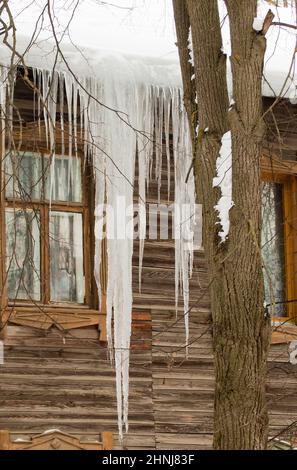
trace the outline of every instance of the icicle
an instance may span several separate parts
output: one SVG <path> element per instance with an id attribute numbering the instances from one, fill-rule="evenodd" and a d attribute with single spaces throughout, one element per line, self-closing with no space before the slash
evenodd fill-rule
<path id="1" fill-rule="evenodd" d="M 49 143 L 49 138 L 48 117 L 48 89 L 49 73 L 47 70 L 43 70 L 40 77 L 42 82 L 40 90 L 42 95 L 42 100 L 41 104 L 42 106 L 44 119 L 45 129 L 46 145 L 48 149 Z"/>
<path id="2" fill-rule="evenodd" d="M 157 180 L 158 194 L 158 203 L 160 203 L 160 193 L 162 173 L 162 157 L 163 125 L 164 121 L 163 120 L 163 90 L 158 88 L 158 93 L 156 97 L 155 104 L 155 153 L 156 157 L 155 166 L 155 179 Z"/>
<path id="3" fill-rule="evenodd" d="M 106 159 L 106 173 L 107 179 L 106 183 L 107 205 L 107 231 L 109 235 L 107 240 L 108 264 L 107 315 L 110 319 L 113 314 L 114 326 L 113 330 L 117 383 L 118 419 L 119 434 L 122 439 L 122 425 L 128 430 L 128 419 L 129 361 L 132 309 L 132 280 L 133 224 L 127 222 L 133 215 L 133 195 L 136 141 L 136 133 L 112 111 L 105 111 L 105 133 L 107 140 L 109 158 Z M 104 83 L 104 102 L 110 106 L 125 112 L 129 121 L 137 114 L 136 105 L 135 86 L 133 76 L 130 76 L 128 80 L 120 84 L 113 78 Z"/>
<path id="4" fill-rule="evenodd" d="M 42 86 L 42 72 L 39 70 L 37 73 L 37 79 L 38 97 L 37 107 L 38 111 L 38 122 L 39 138 L 41 138 L 41 104 Z"/>
<path id="5" fill-rule="evenodd" d="M 62 74 L 60 74 L 59 81 L 59 86 L 60 112 L 60 116 L 61 136 L 61 147 L 62 155 L 65 155 L 65 144 L 64 125 L 64 78 Z"/>
<path id="6" fill-rule="evenodd" d="M 190 167 L 192 159 L 191 142 L 185 110 L 182 101 L 179 90 L 174 90 L 172 100 L 173 147 L 175 171 L 175 296 L 176 312 L 178 308 L 179 289 L 181 289 L 183 293 L 184 315 L 186 339 L 186 355 L 188 355 L 189 327 L 189 278 L 192 271 L 193 254 L 193 244 L 195 208 L 195 196 L 193 172 L 192 171 L 186 184 L 187 172 Z"/>
<path id="7" fill-rule="evenodd" d="M 55 154 L 55 132 L 57 100 L 58 89 L 59 77 L 58 73 L 54 70 L 49 78 L 50 86 L 49 86 L 47 103 L 48 111 L 48 126 L 49 132 L 50 150 L 51 154 Z"/>
<path id="8" fill-rule="evenodd" d="M 13 120 L 13 113 L 14 109 L 13 105 L 14 97 L 14 89 L 16 77 L 16 69 L 11 70 L 13 71 L 7 70 L 5 73 L 5 77 L 6 91 L 8 99 L 6 105 L 6 114 L 5 131 L 8 127 L 7 133 L 8 141 L 7 149 L 12 150 L 14 147 L 14 143 L 12 142 L 13 138 L 13 129 L 14 125 Z M 21 138 L 18 143 L 18 147 L 17 152 L 21 145 Z M 6 102 L 6 96 L 5 99 Z"/>
<path id="9" fill-rule="evenodd" d="M 191 142 L 180 89 L 173 85 L 169 87 L 158 86 L 154 81 L 144 81 L 142 73 L 136 80 L 134 67 L 124 59 L 111 57 L 104 59 L 100 79 L 95 76 L 77 78 L 83 86 L 78 86 L 72 75 L 66 71 L 52 72 L 45 70 L 37 71 L 34 79 L 41 92 L 37 101 L 39 130 L 41 110 L 43 112 L 47 144 L 54 153 L 57 97 L 59 90 L 62 140 L 62 151 L 65 152 L 65 142 L 64 97 L 67 101 L 68 117 L 69 147 L 66 151 L 71 157 L 73 148 L 77 155 L 77 102 L 79 98 L 81 134 L 84 140 L 84 158 L 92 157 L 96 185 L 95 200 L 95 277 L 101 299 L 100 271 L 103 230 L 108 231 L 107 248 L 108 265 L 107 300 L 107 334 L 109 350 L 114 352 L 116 375 L 119 436 L 123 438 L 123 427 L 128 428 L 129 365 L 132 307 L 133 203 L 133 196 L 136 148 L 138 149 L 139 171 L 139 284 L 141 288 L 141 274 L 146 226 L 146 194 L 152 174 L 153 156 L 155 152 L 155 176 L 158 187 L 158 200 L 160 196 L 163 159 L 162 148 L 164 133 L 168 174 L 168 200 L 170 196 L 170 125 L 172 120 L 175 191 L 175 287 L 176 309 L 178 305 L 179 289 L 183 294 L 186 337 L 186 345 L 189 338 L 188 312 L 189 308 L 189 278 L 192 272 L 193 246 L 192 234 L 195 197 L 193 176 L 192 172 L 186 185 L 185 180 L 191 161 Z M 0 83 L 0 104 L 4 100 Z M 122 114 L 115 113 L 112 109 L 118 109 Z M 104 102 L 111 110 L 99 104 Z M 143 131 L 137 134 L 134 129 Z"/>
<path id="10" fill-rule="evenodd" d="M 169 139 L 170 131 L 170 120 L 171 102 L 170 98 L 171 90 L 163 90 L 164 96 L 164 116 L 165 138 L 166 147 L 167 169 L 167 183 L 168 201 L 169 203 L 170 197 L 170 181 L 171 177 L 170 158 L 170 137 Z"/>
<path id="11" fill-rule="evenodd" d="M 144 249 L 144 242 L 146 235 L 146 186 L 148 189 L 150 169 L 153 153 L 154 124 L 152 108 L 151 94 L 152 90 L 150 86 L 141 87 L 139 86 L 136 91 L 137 115 L 137 127 L 142 133 L 137 135 L 138 149 L 138 180 L 139 192 L 138 205 L 139 227 L 139 265 L 138 269 L 139 275 L 139 293 L 141 290 L 142 264 Z"/>
<path id="12" fill-rule="evenodd" d="M 1 132 L 2 152 L 4 151 L 5 147 L 5 112 L 6 104 L 7 82 L 7 78 L 6 69 L 0 65 L 0 112 L 1 128 Z M 3 158 L 3 155 L 1 155 L 1 158 Z"/>
<path id="13" fill-rule="evenodd" d="M 78 91 L 77 84 L 74 80 L 73 85 L 73 122 L 74 140 L 74 144 L 75 154 L 76 158 L 78 156 L 77 141 L 77 109 Z"/>
<path id="14" fill-rule="evenodd" d="M 74 80 L 73 77 L 65 73 L 64 77 L 66 94 L 67 99 L 68 111 L 68 123 L 69 143 L 69 147 L 68 152 L 69 156 L 72 156 L 72 144 L 73 140 L 72 131 L 72 110 L 73 90 L 73 84 Z"/>
<path id="15" fill-rule="evenodd" d="M 102 125 L 99 121 L 103 121 L 103 115 L 104 111 L 94 99 L 90 101 L 87 94 L 83 89 L 79 88 L 79 94 L 80 104 L 82 108 L 83 115 L 84 137 L 84 155 L 85 161 L 88 156 L 88 152 L 90 153 L 94 170 L 95 184 L 95 247 L 94 274 L 97 285 L 99 296 L 99 301 L 101 305 L 101 281 L 100 277 L 102 244 L 104 224 L 105 181 L 106 157 L 107 150 L 105 141 L 102 142 L 99 136 L 104 135 L 104 129 L 101 129 Z M 99 101 L 103 99 L 102 94 L 102 88 L 92 77 L 83 81 L 83 88 L 87 90 L 91 96 L 96 97 Z M 111 318 L 107 317 L 107 333 L 109 344 L 112 344 L 111 331 Z"/>
<path id="16" fill-rule="evenodd" d="M 43 100 L 46 105 L 46 110 L 44 109 L 45 122 L 46 128 L 47 142 L 47 146 L 49 142 L 50 150 L 50 159 L 51 157 L 50 166 L 50 203 L 51 205 L 52 195 L 56 193 L 55 163 L 55 140 L 57 101 L 58 87 L 59 79 L 59 75 L 57 71 L 53 70 L 52 73 L 47 74 L 43 70 L 42 74 L 43 78 Z"/>
<path id="17" fill-rule="evenodd" d="M 33 94 L 33 121 L 36 122 L 36 97 L 37 79 L 37 70 L 35 69 L 33 69 L 33 83 L 34 87 Z"/>

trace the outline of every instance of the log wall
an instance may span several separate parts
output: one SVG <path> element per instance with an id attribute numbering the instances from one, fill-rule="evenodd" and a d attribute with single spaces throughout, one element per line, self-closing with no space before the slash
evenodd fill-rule
<path id="1" fill-rule="evenodd" d="M 133 449 L 208 449 L 212 446 L 214 387 L 211 316 L 206 265 L 202 251 L 196 251 L 193 277 L 191 284 L 190 341 L 189 358 L 185 358 L 185 346 L 184 320 L 181 304 L 177 314 L 174 305 L 174 245 L 172 240 L 147 240 L 144 253 L 141 294 L 138 285 L 138 247 L 136 242 L 133 263 L 134 308 L 130 376 L 129 433 L 124 437 L 123 447 Z M 98 329 L 94 326 L 82 328 L 63 333 L 54 328 L 45 331 L 23 326 L 8 325 L 5 343 L 5 362 L 0 367 L 0 428 L 12 431 L 14 437 L 20 438 L 53 428 L 86 438 L 94 438 L 102 431 L 113 431 L 116 449 L 122 447 L 117 439 L 117 423 L 114 372 L 107 357 L 107 347 L 98 340 Z M 270 435 L 288 439 L 295 434 L 295 422 L 297 418 L 297 365 L 289 364 L 288 343 L 271 345 L 267 386 L 270 415 Z M 30 122 L 32 115 L 28 94 L 20 90 L 25 119 Z M 167 201 L 166 185 L 167 176 L 164 167 L 161 199 Z M 151 182 L 149 200 L 156 202 L 156 183 Z M 276 146 L 270 132 L 270 148 Z M 289 151 L 292 159 L 292 138 Z M 296 116 L 296 107 L 291 112 Z"/>

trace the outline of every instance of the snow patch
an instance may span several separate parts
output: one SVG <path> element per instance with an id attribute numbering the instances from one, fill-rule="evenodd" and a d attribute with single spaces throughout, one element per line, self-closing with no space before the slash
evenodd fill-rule
<path id="1" fill-rule="evenodd" d="M 232 159 L 231 136 L 231 132 L 229 131 L 223 134 L 220 152 L 216 162 L 216 166 L 217 176 L 213 178 L 213 187 L 219 187 L 221 191 L 221 196 L 218 202 L 214 207 L 218 214 L 219 223 L 223 229 L 218 233 L 221 239 L 220 243 L 225 242 L 228 236 L 230 226 L 229 211 L 234 204 L 232 200 Z"/>
<path id="2" fill-rule="evenodd" d="M 193 49 L 192 34 L 191 25 L 189 28 L 188 38 L 188 42 L 189 58 L 189 62 L 194 68 L 194 60 Z"/>
<path id="3" fill-rule="evenodd" d="M 44 435 L 56 432 L 59 432 L 60 434 L 61 430 L 57 428 L 53 428 L 51 429 L 45 430 L 42 434 Z"/>
<path id="4" fill-rule="evenodd" d="M 264 19 L 260 17 L 255 17 L 253 21 L 253 29 L 258 32 L 262 31 L 263 27 L 263 25 Z"/>

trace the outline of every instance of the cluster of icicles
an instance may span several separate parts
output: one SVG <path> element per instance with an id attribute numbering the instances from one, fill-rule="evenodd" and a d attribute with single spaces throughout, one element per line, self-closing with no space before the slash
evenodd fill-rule
<path id="1" fill-rule="evenodd" d="M 65 125 L 63 121 L 64 93 L 65 91 L 68 110 L 69 142 L 67 146 L 70 153 L 75 154 L 78 132 L 82 133 L 85 157 L 92 155 L 96 185 L 96 219 L 95 276 L 100 294 L 100 283 L 101 241 L 105 223 L 107 235 L 112 229 L 113 221 L 108 209 L 104 215 L 104 202 L 116 215 L 119 198 L 124 198 L 126 207 L 132 206 L 136 155 L 137 150 L 139 171 L 138 231 L 139 235 L 139 279 L 141 279 L 142 259 L 146 234 L 146 193 L 151 177 L 157 178 L 160 198 L 162 159 L 167 158 L 168 174 L 168 192 L 170 184 L 170 159 L 169 132 L 173 134 L 173 151 L 175 179 L 175 207 L 187 206 L 186 218 L 175 224 L 175 263 L 176 307 L 180 290 L 183 294 L 187 345 L 189 336 L 188 318 L 189 302 L 189 280 L 192 268 L 193 243 L 188 240 L 184 242 L 183 231 L 190 233 L 193 227 L 195 197 L 193 175 L 186 177 L 192 162 L 190 136 L 180 87 L 162 87 L 145 83 L 137 83 L 132 75 L 121 78 L 116 75 L 99 78 L 76 77 L 69 71 L 51 71 L 34 68 L 33 77 L 36 88 L 42 91 L 35 96 L 37 115 L 43 114 L 49 150 L 54 154 L 56 115 L 60 111 L 63 149 L 64 141 L 63 130 Z M 107 238 L 108 281 L 107 286 L 107 331 L 109 347 L 115 362 L 119 435 L 122 439 L 123 427 L 128 428 L 129 359 L 132 310 L 132 279 L 133 223 L 126 227 L 126 237 Z M 2 90 L 0 94 L 2 107 L 5 99 L 5 74 L 2 70 Z M 165 156 L 162 151 L 163 136 L 165 140 Z"/>

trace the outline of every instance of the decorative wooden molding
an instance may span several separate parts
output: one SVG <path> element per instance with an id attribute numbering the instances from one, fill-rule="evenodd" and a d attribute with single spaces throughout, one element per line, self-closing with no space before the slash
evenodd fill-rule
<path id="1" fill-rule="evenodd" d="M 39 122 L 35 121 L 31 122 L 28 122 L 20 128 L 17 122 L 14 124 L 13 135 L 16 147 L 19 147 L 23 151 L 36 151 L 48 153 L 50 148 L 47 146 L 46 127 L 44 121 Z M 70 134 L 72 137 L 72 144 L 75 143 L 73 134 L 69 129 L 69 125 L 65 122 L 62 131 L 60 122 L 56 122 L 55 127 L 55 145 L 56 153 L 61 153 L 63 148 L 65 149 L 65 153 L 67 153 L 69 149 L 68 145 Z M 83 140 L 81 137 L 81 129 L 79 125 L 77 127 L 77 132 L 76 141 L 78 154 L 83 156 Z"/>
<path id="2" fill-rule="evenodd" d="M 261 169 L 264 176 L 269 176 L 269 179 L 273 179 L 273 176 L 282 175 L 297 175 L 297 161 L 283 160 L 274 154 L 270 154 L 268 151 L 264 151 L 261 158 Z"/>
<path id="3" fill-rule="evenodd" d="M 289 343 L 294 340 L 297 340 L 297 327 L 295 326 L 276 326 L 272 332 L 271 343 L 272 344 L 278 344 Z"/>
<path id="4" fill-rule="evenodd" d="M 113 440 L 112 433 L 108 432 L 101 432 L 101 441 L 83 441 L 77 437 L 63 432 L 62 431 L 53 429 L 53 430 L 46 431 L 42 434 L 31 437 L 27 440 L 17 439 L 13 440 L 10 432 L 6 430 L 0 430 L 0 450 L 111 450 L 113 446 Z"/>
<path id="5" fill-rule="evenodd" d="M 44 330 L 48 330 L 53 327 L 55 327 L 62 331 L 94 325 L 98 325 L 100 331 L 99 338 L 100 341 L 106 341 L 106 313 L 99 312 L 95 310 L 73 308 L 72 310 L 64 308 L 52 307 L 20 306 L 7 308 L 5 312 L 4 319 L 7 322 L 20 325 L 27 326 Z"/>

